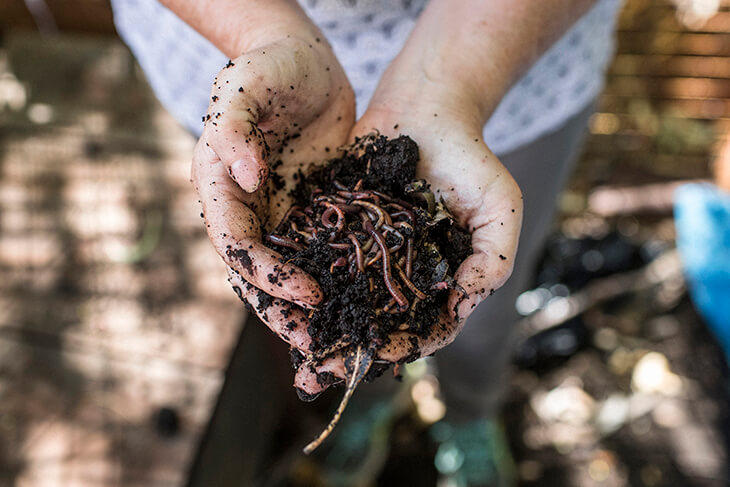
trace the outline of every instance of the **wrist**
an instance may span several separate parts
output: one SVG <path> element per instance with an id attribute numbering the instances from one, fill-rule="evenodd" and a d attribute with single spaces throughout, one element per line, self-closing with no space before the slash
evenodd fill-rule
<path id="1" fill-rule="evenodd" d="M 420 98 L 422 93 L 436 92 L 445 101 L 454 100 L 453 104 L 461 110 L 467 110 L 483 125 L 512 85 L 529 67 L 595 0 L 519 0 L 499 1 L 465 0 L 457 2 L 446 0 L 431 0 L 424 10 L 403 49 L 386 74 Z"/>
<path id="2" fill-rule="evenodd" d="M 419 68 L 407 69 L 395 62 L 384 74 L 368 106 L 368 114 L 387 114 L 387 120 L 407 120 L 411 123 L 427 125 L 446 123 L 458 125 L 469 131 L 480 133 L 491 111 L 485 108 L 482 100 L 465 84 L 453 79 L 440 79 L 429 75 Z"/>
<path id="3" fill-rule="evenodd" d="M 518 68 L 523 63 L 514 57 L 510 58 L 499 55 L 499 43 L 490 32 L 477 29 L 470 22 L 463 22 L 464 14 L 453 12 L 459 7 L 446 2 L 433 1 L 427 7 L 403 49 L 388 68 L 373 99 L 377 99 L 382 84 L 389 98 L 388 103 L 393 103 L 395 97 L 390 87 L 400 87 L 399 97 L 434 100 L 448 110 L 458 114 L 481 129 L 513 82 Z M 415 106 L 420 105 L 421 101 L 415 101 Z"/>
<path id="4" fill-rule="evenodd" d="M 306 15 L 295 0 L 160 0 L 164 5 L 213 44 L 227 56 L 233 59 L 245 52 L 280 40 L 292 36 L 298 37 L 314 44 L 326 43 L 322 34 Z"/>
<path id="5" fill-rule="evenodd" d="M 450 47 L 448 40 L 433 36 L 428 39 L 411 39 L 385 72 L 371 101 L 370 107 L 391 107 L 404 113 L 416 113 L 422 117 L 445 116 L 481 130 L 513 82 L 514 73 L 507 65 L 487 59 L 481 59 L 478 70 L 466 55 Z"/>
<path id="6" fill-rule="evenodd" d="M 331 48 L 318 28 L 311 21 L 295 2 L 278 1 L 272 3 L 277 6 L 269 5 L 256 9 L 252 12 L 245 9 L 239 15 L 237 21 L 229 23 L 230 27 L 228 46 L 231 52 L 230 57 L 236 57 L 244 53 L 263 46 L 292 37 L 298 38 L 311 44 L 318 49 L 325 48 L 331 51 Z"/>

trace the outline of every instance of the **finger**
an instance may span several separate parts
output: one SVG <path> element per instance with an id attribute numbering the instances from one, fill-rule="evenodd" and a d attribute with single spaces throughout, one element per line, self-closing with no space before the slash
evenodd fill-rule
<path id="1" fill-rule="evenodd" d="M 256 115 L 251 111 L 230 110 L 226 112 L 214 112 L 217 119 L 207 122 L 203 136 L 208 144 L 217 154 L 227 169 L 229 175 L 245 192 L 254 192 L 263 184 L 269 174 L 268 159 L 270 152 L 270 148 L 263 134 L 256 122 Z M 215 111 L 215 107 L 211 106 L 211 110 Z"/>
<path id="2" fill-rule="evenodd" d="M 255 72 L 247 66 L 250 60 L 245 60 L 241 57 L 229 63 L 221 70 L 213 83 L 208 111 L 203 120 L 205 127 L 203 136 L 207 144 L 224 164 L 230 176 L 244 191 L 253 192 L 263 184 L 269 172 L 268 160 L 271 150 L 266 138 L 258 125 L 262 115 L 260 106 L 266 103 L 253 85 Z M 263 72 L 265 64 L 257 62 L 258 70 Z M 269 73 L 260 73 L 266 77 L 271 77 Z"/>
<path id="3" fill-rule="evenodd" d="M 522 204 L 521 193 L 511 176 L 507 175 L 489 188 L 488 200 L 475 215 L 470 218 L 469 225 L 472 230 L 472 241 L 473 253 L 459 266 L 454 278 L 464 291 L 454 290 L 449 294 L 448 309 L 452 318 L 458 321 L 466 319 L 480 302 L 504 284 L 512 273 L 516 255 L 522 220 Z"/>
<path id="4" fill-rule="evenodd" d="M 240 298 L 248 302 L 261 320 L 276 334 L 283 340 L 292 346 L 306 353 L 308 352 L 311 344 L 311 338 L 307 330 L 308 320 L 304 312 L 300 309 L 292 307 L 291 303 L 276 299 L 267 299 L 261 295 L 262 291 L 245 281 L 238 272 L 229 267 L 228 271 L 229 281 Z"/>
<path id="5" fill-rule="evenodd" d="M 338 382 L 346 377 L 346 372 L 342 355 L 338 353 L 331 357 L 324 359 L 321 363 L 316 365 L 310 362 L 305 362 L 299 366 L 295 375 L 294 386 L 300 399 L 304 401 L 312 401 L 320 394 L 330 386 Z"/>
<path id="6" fill-rule="evenodd" d="M 309 275 L 294 265 L 282 262 L 282 256 L 261 244 L 260 222 L 252 209 L 257 204 L 257 195 L 246 194 L 227 176 L 225 168 L 220 162 L 211 162 L 213 156 L 210 150 L 201 139 L 196 147 L 193 164 L 192 179 L 200 198 L 208 235 L 217 251 L 228 265 L 240 273 L 244 280 L 273 296 L 308 307 L 314 306 L 322 300 L 322 293 L 317 282 Z"/>
<path id="7" fill-rule="evenodd" d="M 434 326 L 430 335 L 425 337 L 406 332 L 397 332 L 389 335 L 387 343 L 383 346 L 377 348 L 376 356 L 378 360 L 394 363 L 408 363 L 422 357 L 430 355 L 452 342 L 458 334 L 463 326 L 464 321 L 458 322 L 451 319 L 446 312 L 441 312 L 438 323 Z M 305 362 L 299 367 L 295 376 L 294 384 L 300 397 L 304 400 L 312 400 L 331 385 L 347 377 L 342 352 L 335 352 L 320 363 Z"/>
<path id="8" fill-rule="evenodd" d="M 439 321 L 433 326 L 429 335 L 425 337 L 406 332 L 397 332 L 389 335 L 389 342 L 378 350 L 377 355 L 379 359 L 394 363 L 408 363 L 422 357 L 428 356 L 452 342 L 461 330 L 464 322 L 454 320 L 443 310 L 439 317 Z"/>

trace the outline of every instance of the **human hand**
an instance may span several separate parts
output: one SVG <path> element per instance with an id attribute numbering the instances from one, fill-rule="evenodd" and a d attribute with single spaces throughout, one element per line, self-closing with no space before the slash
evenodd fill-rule
<path id="1" fill-rule="evenodd" d="M 208 114 L 204 117 L 205 127 L 193 154 L 192 180 L 201 202 L 208 235 L 217 251 L 230 268 L 230 280 L 241 297 L 256 306 L 260 290 L 276 298 L 273 306 L 260 315 L 276 334 L 298 348 L 306 348 L 310 340 L 304 327 L 289 331 L 278 312 L 288 301 L 311 308 L 321 300 L 321 290 L 314 279 L 295 266 L 280 261 L 281 256 L 262 244 L 262 230 L 279 221 L 291 203 L 288 193 L 294 186 L 296 172 L 311 162 L 325 159 L 346 141 L 354 120 L 354 95 L 343 71 L 327 43 L 318 37 L 302 38 L 291 36 L 248 51 L 233 60 L 220 72 L 212 89 Z M 304 314 L 301 310 L 293 310 L 290 320 Z"/>
<path id="2" fill-rule="evenodd" d="M 455 274 L 455 280 L 467 294 L 457 290 L 451 290 L 447 303 L 440 313 L 440 326 L 434 326 L 432 335 L 425 338 L 405 332 L 393 332 L 387 346 L 377 351 L 377 359 L 396 363 L 412 356 L 416 339 L 420 356 L 427 356 L 453 341 L 478 303 L 505 283 L 512 271 L 520 230 L 522 211 L 521 193 L 513 178 L 485 144 L 481 136 L 483 123 L 473 112 L 470 105 L 462 105 L 453 98 L 425 92 L 411 95 L 403 92 L 400 85 L 387 85 L 387 76 L 367 111 L 354 127 L 351 138 L 377 131 L 389 137 L 407 134 L 419 144 L 420 158 L 417 169 L 417 177 L 426 179 L 436 194 L 442 198 L 459 225 L 471 232 L 474 253 L 465 260 Z M 346 375 L 342 354 L 334 354 L 320 362 L 306 363 L 297 370 L 294 386 L 310 395 L 321 392 L 329 384 L 322 381 L 324 371 L 343 379 Z"/>

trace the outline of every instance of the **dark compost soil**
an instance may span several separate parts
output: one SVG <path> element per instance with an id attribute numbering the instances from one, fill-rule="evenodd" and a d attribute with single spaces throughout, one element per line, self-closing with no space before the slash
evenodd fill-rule
<path id="1" fill-rule="evenodd" d="M 425 337 L 438 322 L 439 311 L 446 301 L 449 290 L 455 287 L 452 277 L 459 264 L 472 252 L 469 234 L 455 225 L 446 208 L 436 200 L 426 181 L 414 179 L 419 147 L 407 135 L 390 140 L 383 136 L 369 136 L 359 140 L 340 157 L 314 168 L 306 176 L 300 172 L 297 188 L 292 192 L 295 202 L 273 232 L 266 236 L 267 245 L 281 253 L 284 259 L 302 268 L 318 281 L 324 294 L 322 305 L 310 312 L 308 331 L 312 338 L 311 354 L 321 359 L 336 350 L 359 345 L 379 348 L 387 345 L 389 333 L 399 330 Z M 404 362 L 419 358 L 417 341 L 413 340 L 414 348 Z M 262 306 L 271 301 L 262 295 Z M 302 358 L 294 355 L 294 364 Z"/>

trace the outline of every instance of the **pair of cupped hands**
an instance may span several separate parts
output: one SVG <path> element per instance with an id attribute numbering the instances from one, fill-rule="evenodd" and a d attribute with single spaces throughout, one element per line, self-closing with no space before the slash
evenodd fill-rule
<path id="1" fill-rule="evenodd" d="M 195 148 L 191 178 L 200 198 L 209 238 L 229 268 L 229 280 L 243 298 L 256 309 L 259 289 L 276 298 L 271 306 L 259 314 L 269 328 L 286 342 L 308 356 L 311 339 L 307 331 L 307 310 L 318 306 L 324 297 L 316 280 L 262 244 L 262 226 L 269 230 L 277 224 L 292 203 L 288 194 L 300 169 L 305 171 L 311 162 L 322 162 L 335 156 L 338 149 L 360 136 L 376 131 L 389 137 L 406 134 L 415 140 L 421 152 L 416 175 L 427 180 L 463 228 L 472 233 L 473 252 L 456 271 L 456 281 L 466 293 L 453 290 L 440 316 L 439 336 L 417 339 L 422 356 L 428 355 L 452 342 L 477 304 L 506 281 L 512 270 L 521 223 L 522 205 L 520 190 L 509 173 L 482 140 L 483 119 L 474 115 L 476 102 L 445 83 L 432 80 L 427 73 L 395 67 L 398 57 L 384 75 L 364 115 L 356 123 L 354 93 L 341 66 L 324 38 L 293 35 L 246 51 L 221 70 L 212 88 L 211 99 L 202 134 Z M 344 356 L 335 354 L 313 367 L 299 367 L 294 386 L 311 397 L 324 390 L 329 382 L 316 379 L 324 371 L 345 378 Z M 376 359 L 399 362 L 412 352 L 412 337 L 405 332 L 391 334 L 391 346 L 379 351 Z M 292 276 L 288 280 L 268 279 L 273 272 Z M 270 176 L 275 171 L 286 183 L 274 185 Z M 293 320 L 299 325 L 291 330 L 285 325 Z M 490 326 L 487 321 L 472 326 Z"/>

